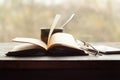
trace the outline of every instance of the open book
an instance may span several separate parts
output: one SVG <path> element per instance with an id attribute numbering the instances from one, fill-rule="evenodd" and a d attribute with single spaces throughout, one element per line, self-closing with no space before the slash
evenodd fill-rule
<path id="1" fill-rule="evenodd" d="M 89 55 L 87 54 L 82 50 L 79 47 L 72 35 L 67 33 L 56 33 L 54 34 L 50 37 L 49 42 L 50 43 L 46 44 L 42 41 L 37 39 L 29 38 L 17 38 L 13 39 L 13 41 L 21 43 L 21 44 L 18 45 L 14 47 L 11 51 L 6 54 L 8 56 L 42 56 L 46 55 L 53 56 L 66 56 L 81 55 Z"/>
<path id="2" fill-rule="evenodd" d="M 106 55 L 113 54 L 120 54 L 120 49 L 118 48 L 111 47 L 107 46 L 100 44 L 102 45 L 94 45 L 92 46 L 96 49 L 88 48 L 90 47 L 84 48 L 84 44 L 83 43 L 79 44 L 77 43 L 72 35 L 67 33 L 56 33 L 54 34 L 50 37 L 49 42 L 50 43 L 46 44 L 42 41 L 37 39 L 29 38 L 16 38 L 12 40 L 19 43 L 21 43 L 16 46 L 10 51 L 5 55 L 10 56 L 47 56 L 45 55 L 50 56 L 74 56 L 78 55 L 83 56 L 94 53 L 95 53 L 98 49 L 99 53 L 104 54 L 108 54 Z"/>

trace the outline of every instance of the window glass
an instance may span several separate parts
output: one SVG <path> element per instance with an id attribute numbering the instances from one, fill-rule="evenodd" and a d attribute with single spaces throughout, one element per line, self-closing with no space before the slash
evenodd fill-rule
<path id="1" fill-rule="evenodd" d="M 40 29 L 41 27 L 45 27 L 49 28 L 51 25 L 56 14 L 60 14 L 62 16 L 61 17 L 57 25 L 57 27 L 59 27 L 67 21 L 72 14 L 75 13 L 75 15 L 73 19 L 64 27 L 64 32 L 72 34 L 75 38 L 81 40 L 85 41 L 100 42 L 120 41 L 120 14 L 120 0 L 0 0 L 0 42 L 7 42 L 11 41 L 12 38 L 19 37 L 27 37 L 40 38 Z"/>

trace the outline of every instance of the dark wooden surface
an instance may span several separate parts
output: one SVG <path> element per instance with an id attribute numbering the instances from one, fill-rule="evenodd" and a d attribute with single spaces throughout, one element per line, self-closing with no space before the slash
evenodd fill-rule
<path id="1" fill-rule="evenodd" d="M 119 64 L 120 57 L 119 53 L 118 55 L 111 55 L 95 56 L 76 56 L 60 57 L 52 57 L 48 56 L 44 57 L 7 57 L 5 54 L 9 51 L 16 45 L 18 44 L 12 43 L 0 43 L 0 69 L 6 68 L 10 69 L 8 68 L 15 69 L 52 69 L 56 68 L 60 69 L 67 68 L 74 68 L 72 69 L 77 68 L 85 69 L 87 68 L 92 69 L 99 68 L 97 69 L 104 68 L 116 68 L 116 66 L 111 66 L 115 64 L 119 65 L 117 64 Z M 97 44 L 101 44 L 119 48 L 120 47 L 120 43 L 94 43 Z M 118 68 L 120 67 L 118 66 L 117 66 Z"/>
<path id="2" fill-rule="evenodd" d="M 119 76 L 120 72 L 120 55 L 113 55 L 95 56 L 83 56 L 65 57 L 9 57 L 5 56 L 6 53 L 13 48 L 16 44 L 12 43 L 0 43 L 0 76 L 1 80 L 38 80 L 71 80 L 75 79 L 78 80 L 82 79 L 105 80 L 110 80 L 114 79 L 115 80 L 120 78 Z M 120 43 L 118 42 L 114 43 L 94 43 L 97 44 L 102 44 L 120 48 Z"/>

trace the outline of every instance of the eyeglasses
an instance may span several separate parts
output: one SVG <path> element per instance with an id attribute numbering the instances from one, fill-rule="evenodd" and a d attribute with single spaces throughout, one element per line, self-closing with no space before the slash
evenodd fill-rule
<path id="1" fill-rule="evenodd" d="M 76 40 L 77 43 L 80 49 L 84 50 L 85 53 L 90 54 L 97 56 L 97 55 L 102 56 L 102 55 L 99 50 L 98 50 L 89 43 L 88 42 Z"/>

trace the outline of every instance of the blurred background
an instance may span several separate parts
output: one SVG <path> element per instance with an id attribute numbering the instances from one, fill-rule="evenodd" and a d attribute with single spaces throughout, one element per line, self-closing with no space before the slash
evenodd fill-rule
<path id="1" fill-rule="evenodd" d="M 8 42 L 12 39 L 16 37 L 30 37 L 39 39 L 40 37 L 40 29 L 41 27 L 45 27 L 49 28 L 51 25 L 56 14 L 61 14 L 61 17 L 58 24 L 57 23 L 57 27 L 59 27 L 74 13 L 76 14 L 72 20 L 69 24 L 65 26 L 64 31 L 65 32 L 72 34 L 76 39 L 87 41 L 98 42 L 115 42 L 120 41 L 120 0 L 0 0 L 0 42 Z"/>

